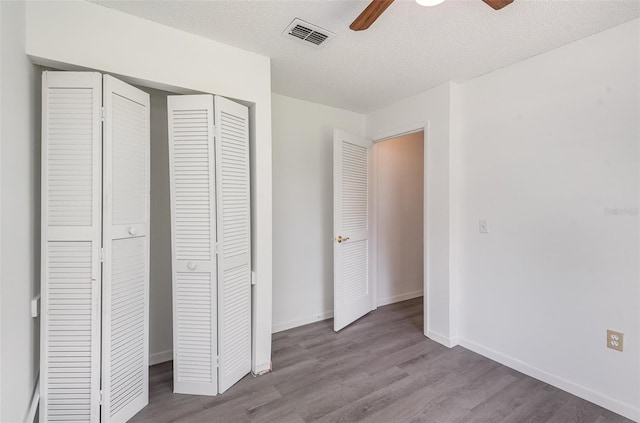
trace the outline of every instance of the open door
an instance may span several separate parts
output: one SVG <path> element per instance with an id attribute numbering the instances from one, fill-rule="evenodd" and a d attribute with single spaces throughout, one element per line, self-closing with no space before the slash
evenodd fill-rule
<path id="1" fill-rule="evenodd" d="M 371 184 L 372 142 L 336 129 L 334 135 L 333 169 L 334 189 L 334 330 L 338 331 L 372 310 L 372 281 L 370 271 L 371 248 L 370 244 Z"/>
<path id="2" fill-rule="evenodd" d="M 148 383 L 149 269 L 150 122 L 150 100 L 148 94 L 108 75 L 104 75 L 103 95 L 104 113 L 103 136 L 103 246 L 104 250 L 102 304 L 102 423 L 127 421 L 148 403 Z"/>
<path id="3" fill-rule="evenodd" d="M 100 114 L 102 91 L 100 74 L 91 72 L 54 72 L 44 71 L 42 79 L 42 190 L 41 313 L 40 422 L 98 421 L 100 409 L 99 393 L 100 383 L 100 316 L 101 180 L 101 149 Z"/>
<path id="4" fill-rule="evenodd" d="M 218 313 L 219 391 L 221 394 L 251 371 L 251 248 L 250 203 L 249 118 L 247 107 L 222 97 L 215 96 L 215 113 L 216 135 L 215 142 L 217 198 L 218 272 Z"/>
<path id="5" fill-rule="evenodd" d="M 168 97 L 169 150 L 172 233 L 172 251 L 174 393 L 201 395 L 216 395 L 218 391 L 217 342 L 217 301 L 215 168 L 213 110 L 214 104 L 213 95 L 177 95 Z"/>
<path id="6" fill-rule="evenodd" d="M 248 107 L 224 98 L 206 94 L 168 96 L 170 168 L 172 215 L 173 292 L 174 334 L 174 393 L 209 395 L 222 393 L 251 371 L 251 261 L 249 127 Z"/>

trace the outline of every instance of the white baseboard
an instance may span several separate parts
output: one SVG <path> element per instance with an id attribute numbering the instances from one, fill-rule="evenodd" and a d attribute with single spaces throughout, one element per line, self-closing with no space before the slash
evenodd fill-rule
<path id="1" fill-rule="evenodd" d="M 419 291 L 414 291 L 394 296 L 383 298 L 378 298 L 377 305 L 382 306 L 399 302 L 404 301 L 423 296 L 423 290 L 417 290 Z"/>
<path id="2" fill-rule="evenodd" d="M 451 348 L 459 344 L 458 338 L 456 337 L 451 338 L 431 330 L 427 330 L 425 334 L 428 338 L 445 346 L 448 348 Z"/>
<path id="3" fill-rule="evenodd" d="M 173 350 L 166 350 L 164 351 L 159 352 L 151 354 L 150 353 L 149 360 L 149 364 L 150 366 L 173 360 Z"/>
<path id="4" fill-rule="evenodd" d="M 277 333 L 286 330 L 312 323 L 333 318 L 334 313 L 332 309 L 318 314 L 303 317 L 283 322 L 274 323 L 272 329 L 272 333 Z M 423 291 L 419 290 L 381 299 L 378 299 L 377 306 L 382 306 L 407 300 L 423 296 Z"/>
<path id="5" fill-rule="evenodd" d="M 40 395 L 40 389 L 39 370 L 36 378 L 34 391 L 27 416 L 25 419 L 25 423 L 35 423 L 35 417 L 39 407 Z"/>
<path id="6" fill-rule="evenodd" d="M 284 322 L 274 323 L 272 327 L 272 333 L 275 333 L 316 322 L 329 319 L 333 317 L 333 309 L 325 312 L 296 319 Z"/>
<path id="7" fill-rule="evenodd" d="M 626 404 L 616 400 L 570 381 L 557 376 L 519 360 L 482 345 L 460 337 L 459 344 L 463 347 L 493 360 L 527 375 L 547 383 L 605 408 L 635 421 L 640 421 L 640 409 L 629 404 Z"/>

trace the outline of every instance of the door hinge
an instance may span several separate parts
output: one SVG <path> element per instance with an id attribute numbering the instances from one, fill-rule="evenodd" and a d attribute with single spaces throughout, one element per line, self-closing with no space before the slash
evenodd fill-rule
<path id="1" fill-rule="evenodd" d="M 219 368 L 220 366 L 220 361 L 219 356 L 216 356 L 216 367 Z"/>
<path id="2" fill-rule="evenodd" d="M 216 255 L 219 254 L 219 245 L 220 244 L 216 243 L 214 249 Z"/>
<path id="3" fill-rule="evenodd" d="M 106 115 L 105 110 L 104 106 L 103 108 L 102 106 L 100 109 L 100 117 L 102 122 L 106 121 L 105 120 Z"/>
<path id="4" fill-rule="evenodd" d="M 256 281 L 257 277 L 256 273 L 253 271 L 251 271 L 251 285 L 256 285 Z"/>
<path id="5" fill-rule="evenodd" d="M 99 404 L 102 405 L 103 405 L 103 392 L 101 389 L 99 392 Z"/>
<path id="6" fill-rule="evenodd" d="M 104 262 L 105 257 L 104 248 L 101 248 L 100 253 L 100 259 L 101 263 L 105 263 Z"/>

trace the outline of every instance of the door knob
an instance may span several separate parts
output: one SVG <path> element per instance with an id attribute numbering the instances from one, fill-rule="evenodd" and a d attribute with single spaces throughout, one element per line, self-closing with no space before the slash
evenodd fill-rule
<path id="1" fill-rule="evenodd" d="M 192 262 L 189 262 L 187 265 L 188 269 L 191 270 L 195 270 L 197 266 L 196 263 Z"/>
<path id="2" fill-rule="evenodd" d="M 135 228 L 136 227 L 130 226 L 132 227 L 129 227 L 128 231 L 130 235 L 135 235 L 137 232 Z"/>
<path id="3" fill-rule="evenodd" d="M 340 234 L 337 238 L 337 242 L 340 243 L 344 242 L 350 239 L 349 237 L 342 237 Z"/>

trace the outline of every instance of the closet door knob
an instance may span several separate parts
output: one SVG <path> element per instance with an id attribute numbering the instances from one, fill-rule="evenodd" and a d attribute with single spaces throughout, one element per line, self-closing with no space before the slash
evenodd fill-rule
<path id="1" fill-rule="evenodd" d="M 195 270 L 197 266 L 196 267 L 196 263 L 192 262 L 189 262 L 187 266 L 189 270 Z"/>
<path id="2" fill-rule="evenodd" d="M 131 226 L 128 231 L 130 235 L 135 235 L 137 232 L 135 228 L 136 227 Z"/>

